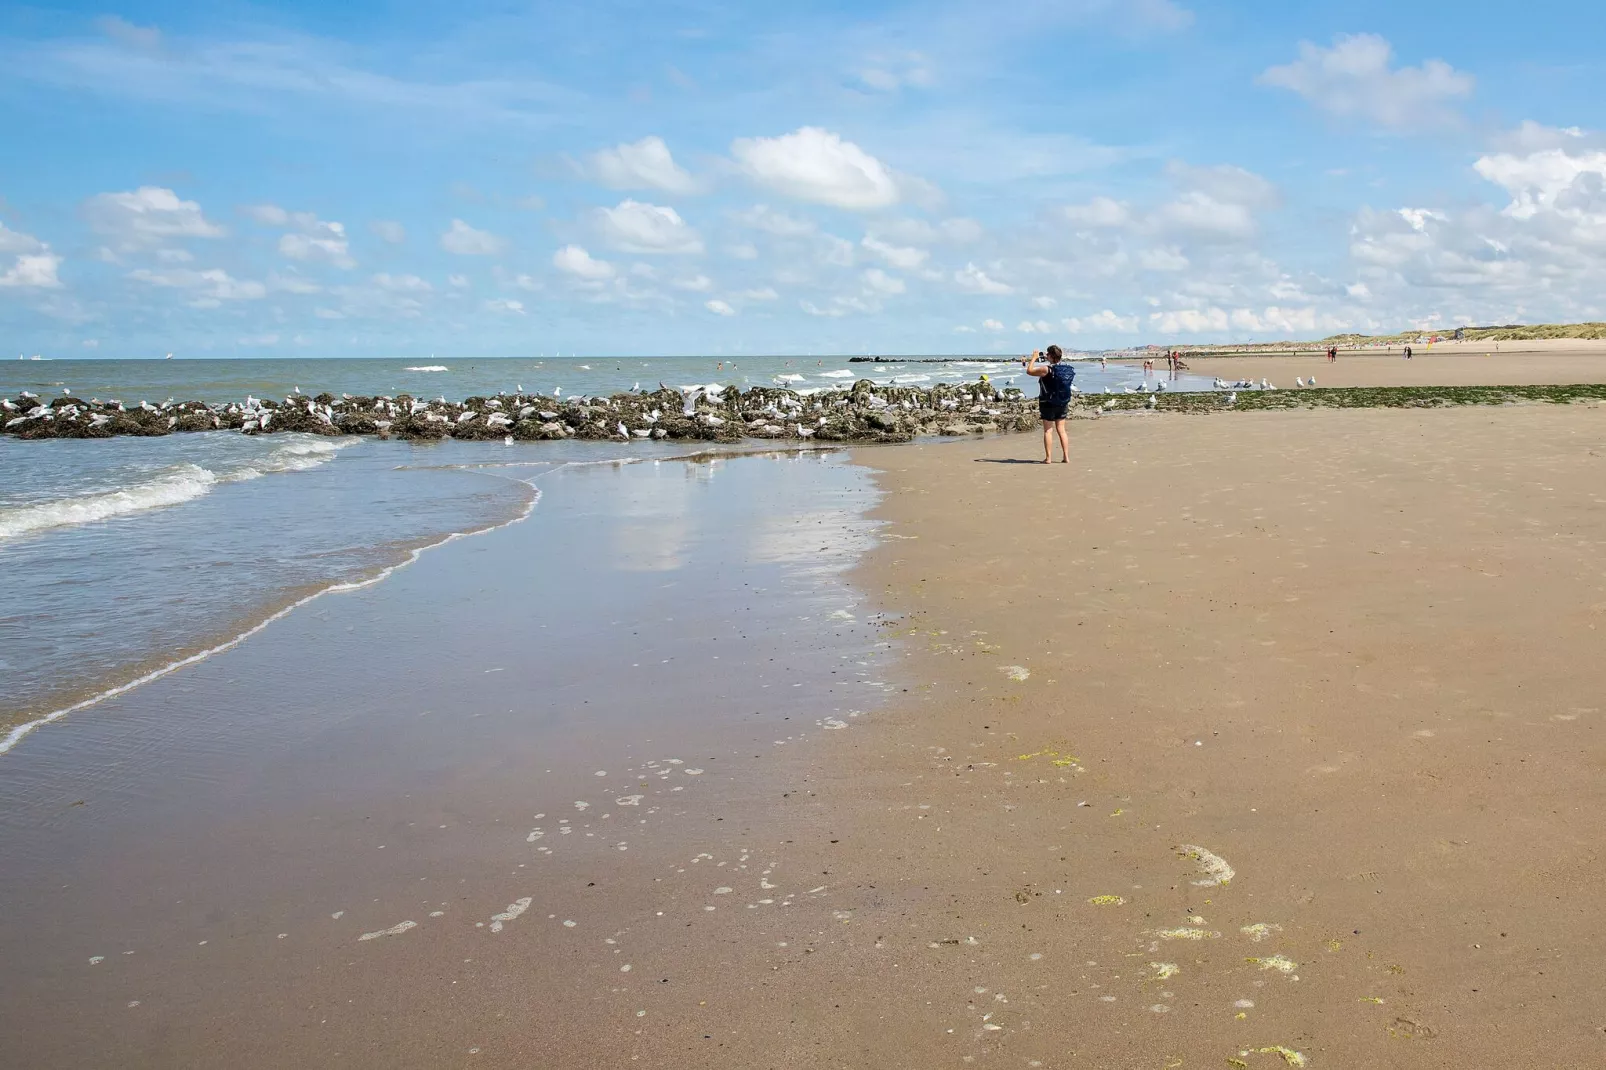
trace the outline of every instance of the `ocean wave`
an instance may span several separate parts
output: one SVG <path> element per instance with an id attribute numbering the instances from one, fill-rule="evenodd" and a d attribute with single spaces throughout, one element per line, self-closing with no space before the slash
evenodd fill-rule
<path id="1" fill-rule="evenodd" d="M 857 374 L 853 371 L 844 369 L 819 373 L 820 378 L 839 379 L 852 378 Z"/>
<path id="2" fill-rule="evenodd" d="M 429 365 L 427 366 L 411 366 L 403 368 L 405 371 L 414 372 L 446 372 L 450 370 L 447 366 L 437 365 Z"/>
<path id="3" fill-rule="evenodd" d="M 183 503 L 204 496 L 219 479 L 215 472 L 193 464 L 180 464 L 147 481 L 122 488 L 0 510 L 0 539 L 19 537 L 54 528 L 82 525 L 132 513 Z"/>
<path id="4" fill-rule="evenodd" d="M 776 382 L 800 382 L 805 380 L 805 376 L 798 374 L 780 374 L 773 377 Z"/>
<path id="5" fill-rule="evenodd" d="M 176 464 L 129 486 L 7 508 L 0 508 L 0 540 L 30 535 L 56 528 L 73 527 L 193 501 L 209 493 L 216 484 L 246 481 L 270 474 L 308 470 L 328 462 L 338 450 L 361 441 L 357 438 L 308 438 L 282 442 L 265 456 L 220 472 L 192 463 Z"/>

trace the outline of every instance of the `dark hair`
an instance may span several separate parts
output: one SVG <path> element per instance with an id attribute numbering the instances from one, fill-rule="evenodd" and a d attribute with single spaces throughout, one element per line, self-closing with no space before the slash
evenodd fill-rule
<path id="1" fill-rule="evenodd" d="M 1051 345 L 1047 347 L 1046 354 L 1050 362 L 1057 362 L 1061 360 L 1063 356 L 1063 352 L 1058 345 Z"/>

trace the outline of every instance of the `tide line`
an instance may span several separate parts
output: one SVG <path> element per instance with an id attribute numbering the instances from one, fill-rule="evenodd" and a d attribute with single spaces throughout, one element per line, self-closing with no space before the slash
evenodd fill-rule
<path id="1" fill-rule="evenodd" d="M 387 567 L 370 577 L 332 584 L 283 607 L 229 640 L 158 668 L 142 676 L 13 728 L 0 743 L 0 755 L 6 754 L 29 734 L 41 727 L 112 698 L 122 695 L 177 671 L 233 648 L 299 608 L 328 594 L 356 591 L 381 582 L 399 570 L 417 561 L 423 553 L 463 538 L 486 534 L 525 520 L 530 516 L 541 497 L 541 490 L 525 480 L 511 479 L 529 488 L 531 494 L 522 511 L 506 521 L 470 531 L 453 532 L 435 542 L 413 548 L 405 559 Z"/>

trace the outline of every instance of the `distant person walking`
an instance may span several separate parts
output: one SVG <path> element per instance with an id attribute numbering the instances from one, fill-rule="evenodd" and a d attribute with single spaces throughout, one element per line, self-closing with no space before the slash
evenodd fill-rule
<path id="1" fill-rule="evenodd" d="M 1413 348 L 1409 345 L 1404 346 L 1404 358 L 1408 360 L 1413 358 Z"/>
<path id="2" fill-rule="evenodd" d="M 1044 464 L 1052 463 L 1052 440 L 1056 434 L 1059 441 L 1062 463 L 1068 463 L 1068 438 L 1065 423 L 1072 394 L 1075 371 L 1069 364 L 1063 363 L 1063 353 L 1058 345 L 1050 345 L 1046 352 L 1047 363 L 1043 362 L 1044 352 L 1036 351 L 1022 362 L 1028 374 L 1039 379 L 1039 409 L 1043 427 Z"/>

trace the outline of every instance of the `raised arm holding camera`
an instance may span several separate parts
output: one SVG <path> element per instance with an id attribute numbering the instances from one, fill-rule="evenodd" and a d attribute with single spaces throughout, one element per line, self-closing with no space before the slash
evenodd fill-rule
<path id="1" fill-rule="evenodd" d="M 1031 356 L 1022 360 L 1026 372 L 1039 380 L 1039 407 L 1043 428 L 1044 464 L 1051 463 L 1052 436 L 1057 434 L 1063 463 L 1068 463 L 1068 438 L 1065 423 L 1072 394 L 1075 371 L 1069 364 L 1063 363 L 1063 352 L 1058 345 L 1050 345 L 1046 352 L 1046 364 L 1043 351 L 1034 351 Z"/>

